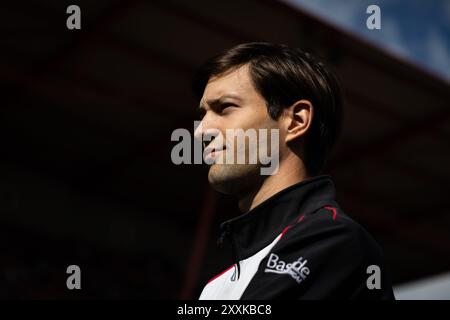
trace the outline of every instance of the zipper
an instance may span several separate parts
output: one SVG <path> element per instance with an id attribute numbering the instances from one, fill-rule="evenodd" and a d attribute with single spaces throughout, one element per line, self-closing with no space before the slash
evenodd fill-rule
<path id="1" fill-rule="evenodd" d="M 229 223 L 227 222 L 226 222 L 222 224 L 221 229 L 223 230 L 217 242 L 218 246 L 222 246 L 226 238 L 230 241 L 232 250 L 232 258 L 235 265 L 236 263 L 237 269 L 237 277 L 239 280 L 240 274 L 240 262 L 238 246 L 236 240 L 233 236 L 231 231 L 231 227 Z"/>

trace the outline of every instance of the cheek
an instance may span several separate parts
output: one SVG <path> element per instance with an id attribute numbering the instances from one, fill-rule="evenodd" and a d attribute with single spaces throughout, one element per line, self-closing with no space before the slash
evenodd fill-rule
<path id="1" fill-rule="evenodd" d="M 271 120 L 268 115 L 264 110 L 260 110 L 257 108 L 249 108 L 245 110 L 244 109 L 240 110 L 233 115 L 233 127 L 236 128 L 248 129 L 251 128 L 271 128 L 273 125 Z"/>

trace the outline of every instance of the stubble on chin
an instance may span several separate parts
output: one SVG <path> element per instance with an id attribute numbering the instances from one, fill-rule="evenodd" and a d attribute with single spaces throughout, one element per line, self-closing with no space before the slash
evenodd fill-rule
<path id="1" fill-rule="evenodd" d="M 261 178 L 260 171 L 260 166 L 256 164 L 214 164 L 209 168 L 208 178 L 209 182 L 213 188 L 217 191 L 225 194 L 238 196 L 246 192 L 257 184 Z"/>

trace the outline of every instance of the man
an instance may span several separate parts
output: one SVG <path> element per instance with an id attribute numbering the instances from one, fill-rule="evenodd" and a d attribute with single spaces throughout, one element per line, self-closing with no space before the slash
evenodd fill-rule
<path id="1" fill-rule="evenodd" d="M 278 140 L 270 142 L 270 146 L 257 144 L 257 149 L 244 146 L 245 155 L 259 154 L 262 148 L 279 158 L 276 173 L 269 175 L 261 175 L 262 161 L 243 163 L 216 161 L 211 164 L 208 176 L 209 182 L 219 192 L 235 196 L 243 214 L 222 224 L 223 237 L 229 240 L 233 250 L 234 264 L 208 282 L 199 299 L 394 299 L 392 288 L 384 266 L 380 248 L 365 230 L 345 214 L 336 202 L 334 185 L 330 177 L 320 174 L 338 134 L 341 115 L 341 94 L 337 81 L 322 63 L 303 51 L 269 43 L 249 43 L 236 46 L 209 60 L 194 78 L 194 89 L 200 100 L 202 120 L 195 132 L 196 138 L 201 139 L 208 135 L 205 159 L 224 159 L 240 152 L 227 133 L 231 129 L 276 131 Z"/>

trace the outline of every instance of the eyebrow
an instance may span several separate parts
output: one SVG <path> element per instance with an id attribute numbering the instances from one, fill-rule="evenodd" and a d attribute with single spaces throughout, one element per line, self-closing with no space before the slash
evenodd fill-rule
<path id="1" fill-rule="evenodd" d="M 223 104 L 225 99 L 230 99 L 230 98 L 235 100 L 242 101 L 242 100 L 238 95 L 232 94 L 224 94 L 218 98 L 212 99 L 207 100 L 206 103 L 208 105 L 212 105 Z M 202 112 L 203 111 L 206 109 L 203 104 L 200 104 L 198 109 Z"/>

